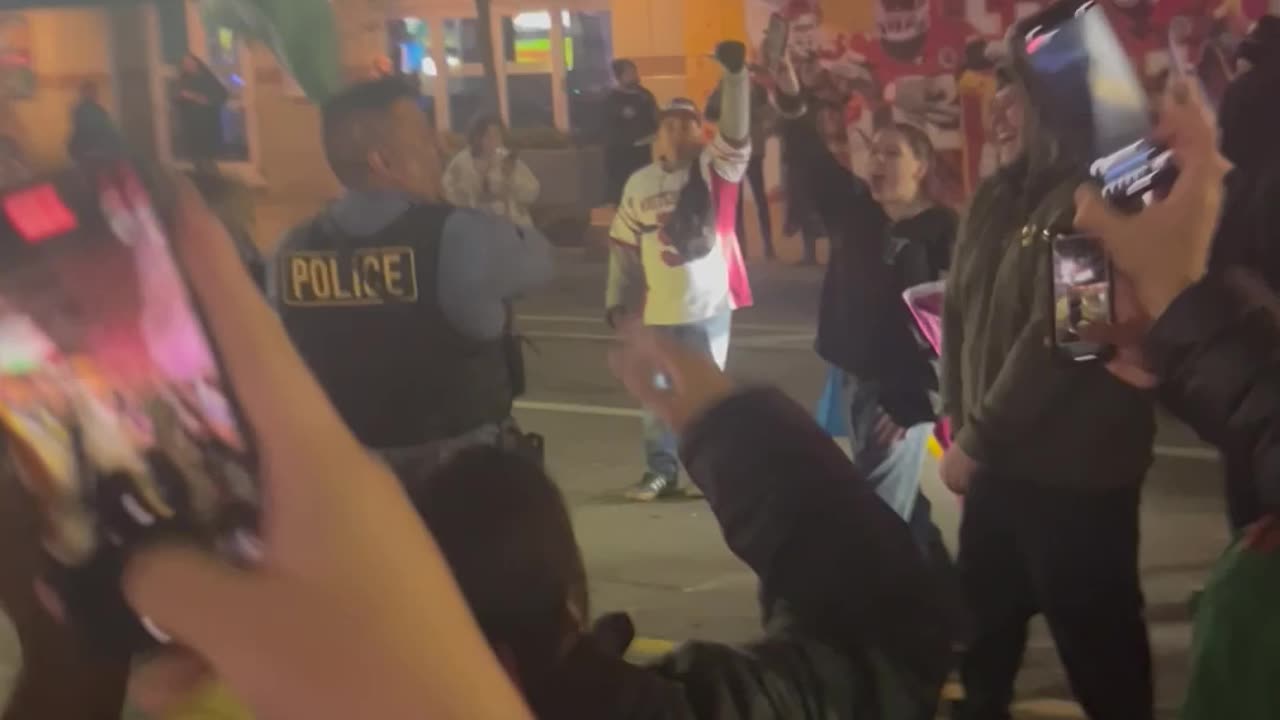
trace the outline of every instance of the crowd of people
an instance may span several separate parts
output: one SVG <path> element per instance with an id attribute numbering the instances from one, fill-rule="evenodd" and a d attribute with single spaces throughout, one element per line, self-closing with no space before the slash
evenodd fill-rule
<path id="1" fill-rule="evenodd" d="M 77 717 L 111 717 L 128 673 L 135 702 L 164 718 L 215 677 L 259 718 L 933 718 L 957 658 L 969 720 L 1007 719 L 1031 616 L 1045 616 L 1077 699 L 1095 720 L 1155 720 L 1152 664 L 1138 572 L 1138 513 L 1159 403 L 1224 452 L 1232 523 L 1248 553 L 1276 555 L 1279 314 L 1274 309 L 1278 277 L 1244 278 L 1239 266 L 1273 268 L 1275 165 L 1238 148 L 1270 147 L 1255 136 L 1280 60 L 1277 19 L 1266 17 L 1241 51 L 1247 64 L 1218 120 L 1192 78 L 1175 75 L 1161 104 L 1157 139 L 1171 147 L 1180 172 L 1169 193 L 1135 214 L 1118 214 L 1056 151 L 1015 63 L 1002 69 L 990 116 L 1000 164 L 961 217 L 932 194 L 933 147 L 914 126 L 884 121 L 873 136 L 867 177 L 856 175 L 832 105 L 805 93 L 786 62 L 775 70 L 762 101 L 742 43 L 722 42 L 710 142 L 697 102 L 681 97 L 659 106 L 626 60 L 614 65 L 620 87 L 610 104 L 617 132 L 605 152 L 617 194 L 604 312 L 618 336 L 609 364 L 644 411 L 644 474 L 627 495 L 645 501 L 677 492 L 682 468 L 708 502 L 729 548 L 758 577 L 762 637 L 739 647 L 694 640 L 645 668 L 622 658 L 636 632 L 628 617 L 591 608 L 585 568 L 564 499 L 541 463 L 541 438 L 517 427 L 510 412 L 525 383 L 511 304 L 552 277 L 551 245 L 528 217 L 539 186 L 493 117 L 476 120 L 465 148 L 447 164 L 413 92 L 395 77 L 358 82 L 324 105 L 322 142 L 343 196 L 286 235 L 256 284 L 226 224 L 191 184 L 180 184 L 173 240 L 208 324 L 258 447 L 265 508 L 262 562 L 245 571 L 190 547 L 155 545 L 136 552 L 121 581 L 128 604 L 178 642 L 145 658 L 96 657 Z M 737 385 L 724 371 L 733 312 L 753 303 L 740 242 L 742 184 L 761 166 L 753 144 L 775 127 L 833 248 L 821 291 L 817 351 L 833 367 L 848 410 L 851 459 L 798 404 L 774 388 Z M 1184 717 L 1264 720 L 1276 706 L 1266 598 L 1239 601 L 1227 557 L 1206 587 Z M 1081 329 L 1116 349 L 1108 362 L 1063 363 L 1052 347 L 1048 237 L 1072 228 L 1094 235 L 1114 268 L 1115 323 Z M 945 435 L 942 481 L 964 499 L 958 558 L 949 558 L 917 480 L 929 436 Z M 946 278 L 941 357 L 917 336 L 904 291 Z M 46 717 L 39 693 L 19 688 L 10 717 Z M 26 671 L 52 696 L 55 650 Z M 11 612 L 21 634 L 33 614 Z M 0 527 L 32 534 L 30 521 Z"/>

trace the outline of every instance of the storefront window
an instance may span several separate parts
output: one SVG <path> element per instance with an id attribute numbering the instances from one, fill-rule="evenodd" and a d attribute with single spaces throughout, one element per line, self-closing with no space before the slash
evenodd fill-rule
<path id="1" fill-rule="evenodd" d="M 448 79 L 450 128 L 454 132 L 463 133 L 477 116 L 483 111 L 488 103 L 486 81 L 483 77 L 451 77 Z"/>
<path id="2" fill-rule="evenodd" d="M 522 13 L 503 18 L 504 53 L 506 62 L 524 65 L 534 65 L 550 67 L 551 59 L 550 31 L 552 18 L 550 12 L 544 11 Z"/>
<path id="3" fill-rule="evenodd" d="M 443 26 L 446 61 L 451 68 L 466 64 L 483 64 L 483 53 L 479 43 L 479 26 L 475 18 L 446 19 Z"/>
<path id="4" fill-rule="evenodd" d="M 508 75 L 507 82 L 510 122 L 511 128 L 554 128 L 554 117 L 551 76 L 549 72 L 536 74 Z"/>
<path id="5" fill-rule="evenodd" d="M 244 68 L 242 60 L 240 39 L 232 29 L 224 26 L 215 26 L 205 28 L 207 59 L 208 66 L 226 91 L 226 100 L 220 109 L 220 144 L 216 151 L 215 157 L 220 160 L 245 161 L 249 160 L 249 145 L 247 127 Z"/>
<path id="6" fill-rule="evenodd" d="M 514 128 L 555 127 L 552 73 L 552 14 L 547 11 L 533 11 L 502 17 L 503 47 L 502 51 L 507 73 L 506 87 L 510 125 Z"/>
<path id="7" fill-rule="evenodd" d="M 160 15 L 161 52 L 165 61 L 165 96 L 168 100 L 169 121 L 168 126 L 171 154 L 174 159 L 191 160 L 194 154 L 220 162 L 246 163 L 251 160 L 249 130 L 249 96 L 241 49 L 241 40 L 232 28 L 210 24 L 203 28 L 203 48 L 199 42 L 193 47 L 186 45 L 185 23 L 180 34 L 182 42 L 170 38 L 165 15 Z M 179 101 L 182 87 L 212 101 L 204 112 Z M 170 22 L 183 21 L 184 13 L 180 9 L 167 17 Z M 192 54 L 202 56 L 198 62 L 188 59 Z M 200 150 L 192 153 L 193 142 Z M 171 61 L 169 54 L 177 55 Z"/>
<path id="8" fill-rule="evenodd" d="M 397 72 L 408 75 L 425 75 L 433 78 L 439 73 L 432 55 L 428 23 L 418 18 L 405 18 L 388 22 L 388 53 Z"/>
<path id="9" fill-rule="evenodd" d="M 165 65 L 177 65 L 188 52 L 186 4 L 182 2 L 163 2 L 155 4 L 159 28 L 161 59 Z"/>
<path id="10" fill-rule="evenodd" d="M 600 133 L 601 104 L 613 82 L 611 66 L 613 59 L 610 12 L 606 11 L 565 13 L 564 29 L 565 45 L 566 91 L 568 95 L 569 123 L 573 133 L 591 136 Z"/>

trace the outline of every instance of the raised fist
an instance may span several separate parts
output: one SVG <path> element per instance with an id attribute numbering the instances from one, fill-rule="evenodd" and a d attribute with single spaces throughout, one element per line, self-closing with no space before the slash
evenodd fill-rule
<path id="1" fill-rule="evenodd" d="M 715 56 L 719 63 L 730 73 L 738 73 L 744 69 L 746 62 L 746 45 L 739 41 L 725 41 L 718 44 L 715 51 Z"/>

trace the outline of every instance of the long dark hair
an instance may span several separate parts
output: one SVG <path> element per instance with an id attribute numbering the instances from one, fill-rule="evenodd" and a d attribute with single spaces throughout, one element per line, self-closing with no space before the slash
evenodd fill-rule
<path id="1" fill-rule="evenodd" d="M 913 155 L 924 166 L 925 171 L 920 183 L 920 193 L 922 198 L 934 205 L 944 205 L 939 165 L 935 146 L 926 131 L 910 123 L 899 121 L 893 121 L 877 129 L 877 132 L 892 130 L 900 135 Z"/>
<path id="2" fill-rule="evenodd" d="M 496 115 L 487 113 L 478 116 L 471 122 L 467 134 L 467 142 L 472 156 L 479 157 L 482 151 L 483 139 L 491 127 L 498 127 L 502 133 L 505 141 L 506 129 L 501 119 Z"/>

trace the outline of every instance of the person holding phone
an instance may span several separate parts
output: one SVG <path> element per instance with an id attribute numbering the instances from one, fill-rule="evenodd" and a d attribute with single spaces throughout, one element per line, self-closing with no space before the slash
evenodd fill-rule
<path id="1" fill-rule="evenodd" d="M 819 309 L 817 353 L 841 372 L 850 441 L 856 464 L 882 498 L 909 523 L 920 547 L 941 566 L 950 564 L 938 530 L 931 521 L 928 500 L 920 493 L 919 477 L 929 436 L 937 413 L 938 376 L 929 352 L 911 330 L 915 323 L 902 297 L 907 288 L 939 280 L 948 267 L 958 221 L 955 211 L 938 202 L 932 192 L 934 149 L 925 131 L 905 123 L 883 124 L 872 136 L 868 179 L 856 176 L 836 108 L 806 104 L 790 62 L 783 64 L 776 81 L 777 102 L 783 114 L 782 133 L 796 170 L 804 173 L 816 208 L 832 239 L 832 255 L 825 273 Z M 807 116 L 812 112 L 822 120 L 816 124 Z"/>
<path id="2" fill-rule="evenodd" d="M 1093 233 L 1112 262 L 1117 276 L 1117 322 L 1093 328 L 1096 338 L 1117 348 L 1108 369 L 1122 381 L 1143 389 L 1159 386 L 1161 400 L 1173 414 L 1218 448 L 1238 450 L 1244 468 L 1227 482 L 1247 483 L 1257 504 L 1255 519 L 1243 527 L 1230 548 L 1219 558 L 1197 603 L 1187 692 L 1179 716 L 1185 720 L 1269 720 L 1280 703 L 1280 688 L 1268 670 L 1280 662 L 1274 597 L 1280 590 L 1280 439 L 1280 396 L 1275 391 L 1280 335 L 1276 293 L 1247 272 L 1212 270 L 1208 262 L 1231 188 L 1222 182 L 1231 166 L 1217 150 L 1213 113 L 1194 83 L 1176 81 L 1161 118 L 1159 134 L 1173 149 L 1180 172 L 1168 196 L 1133 217 L 1116 213 L 1091 186 L 1079 189 L 1076 225 Z"/>
<path id="3" fill-rule="evenodd" d="M 505 129 L 499 117 L 485 114 L 474 121 L 467 134 L 467 146 L 455 156 L 446 169 L 444 177 L 445 198 L 454 205 L 490 212 L 521 227 L 533 227 L 530 206 L 537 200 L 540 190 L 540 182 L 515 151 L 508 147 Z"/>
<path id="4" fill-rule="evenodd" d="M 942 479 L 952 490 L 965 494 L 958 561 L 960 577 L 972 617 L 972 636 L 961 665 L 968 718 L 1006 718 L 1032 615 L 1044 614 L 1076 696 L 1090 717 L 1149 720 L 1154 714 L 1150 651 L 1138 570 L 1139 505 L 1143 480 L 1151 462 L 1155 426 L 1151 396 L 1115 379 L 1100 362 L 1072 362 L 1052 346 L 1053 318 L 1050 238 L 1071 225 L 1074 192 L 1083 176 L 1043 125 L 1042 108 L 1028 99 L 1023 65 L 1000 67 L 1000 87 L 993 100 L 991 130 L 1003 168 L 979 185 L 960 230 L 943 308 L 943 407 L 954 428 L 954 441 L 941 462 Z"/>

